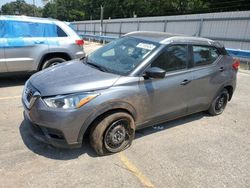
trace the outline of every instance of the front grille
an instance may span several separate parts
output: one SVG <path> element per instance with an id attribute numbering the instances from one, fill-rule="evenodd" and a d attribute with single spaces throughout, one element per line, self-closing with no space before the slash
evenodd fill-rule
<path id="1" fill-rule="evenodd" d="M 31 85 L 30 83 L 27 83 L 27 85 L 25 89 L 25 96 L 27 101 L 30 102 L 30 101 L 33 96 L 35 92 L 35 90 Z"/>
<path id="2" fill-rule="evenodd" d="M 30 102 L 31 99 L 35 91 L 32 90 L 31 87 L 27 86 L 25 89 L 25 96 L 27 101 Z"/>
<path id="3" fill-rule="evenodd" d="M 36 89 L 28 82 L 25 87 L 24 90 L 23 97 L 25 105 L 29 108 L 32 106 L 37 97 L 38 96 L 35 96 L 33 95 L 38 93 Z"/>

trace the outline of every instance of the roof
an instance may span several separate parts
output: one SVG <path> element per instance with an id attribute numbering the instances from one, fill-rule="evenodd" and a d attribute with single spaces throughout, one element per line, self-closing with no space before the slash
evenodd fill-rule
<path id="1" fill-rule="evenodd" d="M 197 43 L 205 45 L 214 45 L 220 47 L 222 47 L 222 45 L 218 42 L 205 38 L 189 36 L 182 35 L 180 34 L 176 34 L 161 32 L 142 31 L 135 31 L 137 32 L 132 32 L 125 35 L 125 36 L 129 36 L 138 38 L 151 41 L 154 42 L 163 44 L 167 44 L 173 42 L 178 42 Z"/>
<path id="2" fill-rule="evenodd" d="M 58 21 L 58 20 L 50 18 L 33 17 L 26 16 L 22 16 L 6 15 L 0 15 L 0 20 L 19 20 L 32 22 L 47 23 L 51 23 L 57 21 Z"/>
<path id="3" fill-rule="evenodd" d="M 167 33 L 161 32 L 145 31 L 134 31 L 136 32 L 131 32 L 125 35 L 125 36 L 129 36 L 143 39 L 148 40 L 159 43 L 165 39 L 176 36 L 179 36 L 176 34 Z"/>

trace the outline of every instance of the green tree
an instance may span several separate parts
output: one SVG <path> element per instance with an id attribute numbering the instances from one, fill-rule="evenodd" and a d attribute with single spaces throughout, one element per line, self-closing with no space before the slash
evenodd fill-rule
<path id="1" fill-rule="evenodd" d="M 205 10 L 207 12 L 216 12 L 233 11 L 250 10 L 250 1 L 248 0 L 240 0 L 236 1 L 220 0 L 221 1 L 213 0 L 208 0 L 209 5 L 209 9 Z"/>
<path id="2" fill-rule="evenodd" d="M 85 0 L 55 0 L 52 2 L 48 2 L 50 3 L 46 4 L 43 10 L 43 17 L 50 17 L 55 18 L 61 20 L 68 21 L 83 20 L 85 17 L 84 4 Z"/>
<path id="3" fill-rule="evenodd" d="M 50 2 L 46 4 L 43 9 L 42 13 L 43 17 L 48 17 L 57 19 L 55 18 L 59 17 L 57 15 L 57 5 L 54 3 L 50 3 Z"/>
<path id="4" fill-rule="evenodd" d="M 104 8 L 104 19 L 113 18 L 127 18 L 132 17 L 137 14 L 138 17 L 153 16 L 163 16 L 172 15 L 191 14 L 198 13 L 215 12 L 237 10 L 250 10 L 250 4 L 249 0 L 230 1 L 226 0 L 185 0 L 187 1 L 179 0 L 54 0 L 45 5 L 42 11 L 42 16 L 45 17 L 50 17 L 66 21 L 72 21 L 96 19 L 100 19 L 100 10 L 101 4 Z M 41 11 L 38 9 L 33 10 L 34 7 L 30 8 L 31 4 L 27 9 L 26 3 L 22 0 L 17 0 L 16 2 L 10 3 L 3 6 L 2 10 L 4 14 L 16 14 L 17 11 L 19 14 L 32 15 L 35 11 L 35 15 L 39 15 Z"/>
<path id="5" fill-rule="evenodd" d="M 18 0 L 13 2 L 7 3 L 1 7 L 1 14 L 10 15 L 19 15 L 36 16 L 42 16 L 42 9 L 37 7 L 33 5 L 28 4 L 23 0 Z"/>

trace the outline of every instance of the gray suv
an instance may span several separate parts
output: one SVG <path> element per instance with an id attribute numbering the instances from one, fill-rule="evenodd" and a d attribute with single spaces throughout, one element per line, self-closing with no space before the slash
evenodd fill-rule
<path id="1" fill-rule="evenodd" d="M 136 129 L 154 125 L 186 115 L 202 111 L 207 111 L 212 115 L 221 114 L 231 99 L 236 86 L 236 78 L 239 62 L 233 60 L 227 53 L 224 47 L 218 43 L 208 39 L 173 35 L 164 33 L 146 32 L 133 32 L 102 47 L 85 58 L 64 63 L 47 69 L 33 75 L 26 83 L 22 97 L 25 118 L 29 123 L 33 135 L 40 140 L 59 147 L 81 147 L 84 135 L 89 135 L 91 145 L 99 155 L 118 152 L 131 145 Z"/>
<path id="2" fill-rule="evenodd" d="M 71 59 L 80 58 L 84 56 L 83 41 L 71 27 L 67 23 L 56 20 L 50 19 L 21 16 L 0 16 L 0 76 L 4 73 L 23 72 L 31 72 L 40 70 Z"/>

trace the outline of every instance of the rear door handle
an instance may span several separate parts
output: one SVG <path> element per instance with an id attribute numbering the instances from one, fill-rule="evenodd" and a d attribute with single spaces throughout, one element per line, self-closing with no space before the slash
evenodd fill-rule
<path id="1" fill-rule="evenodd" d="M 181 84 L 182 85 L 186 85 L 190 83 L 191 81 L 192 80 L 188 80 L 186 79 L 182 81 Z"/>
<path id="2" fill-rule="evenodd" d="M 225 71 L 224 70 L 224 67 L 220 67 L 219 70 L 221 72 Z"/>

